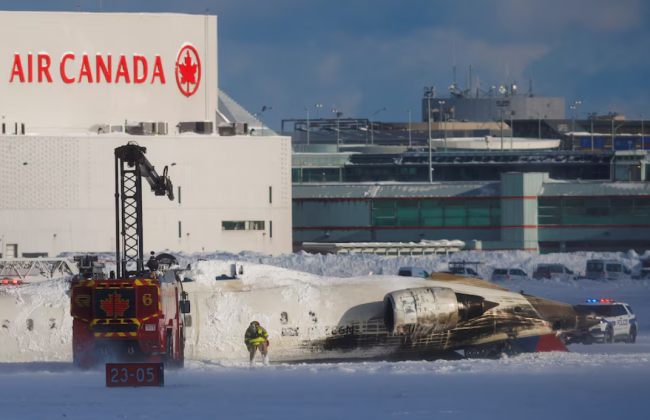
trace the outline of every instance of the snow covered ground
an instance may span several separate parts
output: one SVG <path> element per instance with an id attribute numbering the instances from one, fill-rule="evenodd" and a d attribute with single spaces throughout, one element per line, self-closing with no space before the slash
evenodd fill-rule
<path id="1" fill-rule="evenodd" d="M 537 419 L 616 418 L 622 414 L 631 419 L 643 419 L 647 414 L 648 378 L 650 374 L 650 337 L 642 337 L 641 353 L 607 353 L 613 349 L 634 347 L 625 344 L 607 346 L 589 345 L 590 354 L 533 354 L 495 361 L 472 360 L 427 362 L 290 365 L 250 368 L 240 365 L 221 365 L 216 361 L 190 362 L 184 371 L 166 372 L 165 388 L 106 389 L 102 372 L 76 372 L 67 364 L 0 365 L 0 410 L 3 419 L 195 419 L 384 419 L 407 418 L 494 419 L 514 418 Z"/>
<path id="2" fill-rule="evenodd" d="M 630 303 L 638 316 L 640 329 L 637 344 L 570 345 L 571 353 L 530 354 L 495 361 L 473 360 L 398 363 L 366 362 L 339 364 L 285 364 L 251 368 L 241 363 L 212 360 L 191 360 L 184 371 L 167 371 L 165 388 L 106 389 L 103 371 L 81 372 L 74 370 L 69 362 L 0 363 L 0 419 L 17 419 L 216 418 L 222 419 L 271 418 L 329 419 L 333 418 L 451 418 L 455 419 L 496 418 L 556 419 L 571 418 L 604 418 L 623 415 L 633 419 L 647 417 L 646 396 L 650 387 L 650 282 L 629 280 L 609 282 L 583 280 L 564 282 L 530 280 L 500 283 L 514 290 L 575 304 L 587 298 L 610 298 Z M 316 256 L 297 254 L 276 257 L 245 253 L 238 255 L 224 254 L 178 255 L 183 265 L 202 259 L 267 264 L 267 268 L 244 264 L 248 279 L 263 275 L 273 278 L 274 266 L 295 270 L 325 278 L 394 274 L 401 265 L 418 265 L 434 270 L 445 269 L 448 258 L 444 257 L 392 258 L 369 256 Z M 586 260 L 594 257 L 619 259 L 638 271 L 640 257 L 632 253 L 603 255 L 590 253 L 539 255 L 512 252 L 472 253 L 455 254 L 451 259 L 485 261 L 480 271 L 487 279 L 492 268 L 510 266 L 522 268 L 530 273 L 534 265 L 543 262 L 561 262 L 576 272 L 584 272 Z M 50 297 L 61 296 L 59 284 L 46 285 Z M 61 341 L 39 343 L 43 345 L 61 346 Z M 32 302 L 35 306 L 52 304 L 44 300 Z"/>

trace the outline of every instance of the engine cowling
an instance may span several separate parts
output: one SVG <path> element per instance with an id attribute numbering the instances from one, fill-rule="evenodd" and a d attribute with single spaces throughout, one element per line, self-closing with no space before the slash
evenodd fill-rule
<path id="1" fill-rule="evenodd" d="M 497 306 L 497 303 L 485 301 L 483 297 L 455 293 L 451 288 L 431 287 L 406 289 L 388 293 L 385 297 L 383 303 L 383 317 L 386 328 L 390 333 L 407 334 L 426 334 L 439 333 L 455 328 L 459 323 L 482 316 L 488 310 Z"/>

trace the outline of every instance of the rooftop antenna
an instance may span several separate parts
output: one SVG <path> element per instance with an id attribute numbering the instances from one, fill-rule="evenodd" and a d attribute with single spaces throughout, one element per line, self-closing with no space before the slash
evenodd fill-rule
<path id="1" fill-rule="evenodd" d="M 456 64 L 457 64 L 456 60 L 455 41 L 455 33 L 453 33 L 452 36 L 452 40 L 453 60 L 453 86 L 455 90 L 457 88 L 456 71 Z"/>

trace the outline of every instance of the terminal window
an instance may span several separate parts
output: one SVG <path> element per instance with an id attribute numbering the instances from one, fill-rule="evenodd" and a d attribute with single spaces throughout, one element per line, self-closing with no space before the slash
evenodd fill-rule
<path id="1" fill-rule="evenodd" d="M 222 230 L 265 230 L 265 221 L 222 221 Z"/>
<path id="2" fill-rule="evenodd" d="M 420 200 L 373 200 L 372 215 L 373 226 L 384 227 L 457 227 L 492 226 L 498 227 L 501 225 L 501 214 L 500 199 L 424 199 Z"/>
<path id="3" fill-rule="evenodd" d="M 603 197 L 571 198 L 539 197 L 538 202 L 538 225 L 643 225 L 648 224 L 648 216 L 650 216 L 650 198 L 619 197 L 615 198 Z"/>

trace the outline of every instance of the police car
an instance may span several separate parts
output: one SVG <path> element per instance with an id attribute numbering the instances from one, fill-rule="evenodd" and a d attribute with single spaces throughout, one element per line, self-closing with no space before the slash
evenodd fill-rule
<path id="1" fill-rule="evenodd" d="M 616 302 L 610 299 L 587 299 L 584 303 L 576 306 L 579 312 L 584 313 L 591 314 L 594 320 L 600 322 L 596 325 L 591 327 L 588 330 L 581 333 L 577 333 L 568 338 L 568 343 L 581 342 L 584 344 L 590 344 L 595 342 L 606 343 L 612 343 L 616 341 L 623 341 L 627 343 L 635 343 L 638 330 L 637 318 L 628 304 L 623 302 Z"/>

